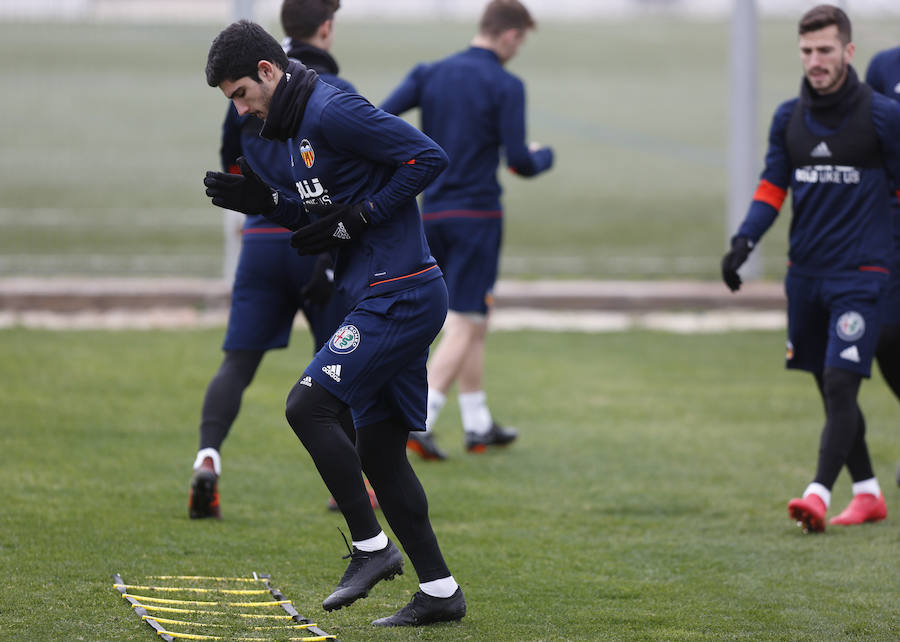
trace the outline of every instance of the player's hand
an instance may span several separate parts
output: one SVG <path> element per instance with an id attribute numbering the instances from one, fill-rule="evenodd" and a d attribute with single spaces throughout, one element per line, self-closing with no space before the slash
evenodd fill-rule
<path id="1" fill-rule="evenodd" d="M 732 247 L 723 257 L 721 263 L 722 278 L 728 288 L 733 292 L 738 290 L 743 282 L 737 271 L 747 259 L 753 247 L 752 241 L 746 237 L 742 236 L 737 236 L 732 239 Z"/>
<path id="2" fill-rule="evenodd" d="M 291 244 L 301 255 L 318 254 L 331 248 L 346 245 L 358 241 L 369 224 L 366 215 L 366 207 L 363 202 L 351 205 L 345 204 L 322 205 L 318 204 L 304 204 L 305 210 L 317 220 L 295 231 L 291 237 Z"/>
<path id="3" fill-rule="evenodd" d="M 334 287 L 334 279 L 333 262 L 329 253 L 323 253 L 319 255 L 309 279 L 301 290 L 301 296 L 305 302 L 317 305 L 324 305 L 328 301 L 332 294 Z"/>
<path id="4" fill-rule="evenodd" d="M 208 171 L 204 179 L 204 184 L 206 188 L 206 195 L 211 197 L 214 205 L 248 214 L 266 214 L 274 210 L 278 202 L 278 192 L 269 187 L 251 168 L 243 157 L 238 157 L 237 162 L 242 174 L 233 174 Z"/>

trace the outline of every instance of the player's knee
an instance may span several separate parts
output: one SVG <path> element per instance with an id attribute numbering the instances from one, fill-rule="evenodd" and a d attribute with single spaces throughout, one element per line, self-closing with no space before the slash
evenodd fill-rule
<path id="1" fill-rule="evenodd" d="M 855 400 L 861 380 L 861 374 L 839 368 L 829 367 L 825 369 L 823 377 L 823 390 L 826 400 L 832 402 L 847 402 Z"/>
<path id="2" fill-rule="evenodd" d="M 285 408 L 285 415 L 289 424 L 300 439 L 304 440 L 305 435 L 315 426 L 325 423 L 339 425 L 338 417 L 347 408 L 343 403 L 322 387 L 304 376 L 301 380 L 296 383 L 288 395 Z"/>

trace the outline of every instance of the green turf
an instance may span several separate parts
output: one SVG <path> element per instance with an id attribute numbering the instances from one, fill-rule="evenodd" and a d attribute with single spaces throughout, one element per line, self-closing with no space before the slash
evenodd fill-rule
<path id="1" fill-rule="evenodd" d="M 120 571 L 129 582 L 160 574 L 245 575 L 255 570 L 269 572 L 302 612 L 345 640 L 645 640 L 746 639 L 773 640 L 894 639 L 900 624 L 895 605 L 900 586 L 896 557 L 900 500 L 892 478 L 899 454 L 897 405 L 878 376 L 862 387 L 870 447 L 891 513 L 886 522 L 804 537 L 786 515 L 785 502 L 802 491 L 812 473 L 823 413 L 809 376 L 781 370 L 781 332 L 689 336 L 637 331 L 599 335 L 510 332 L 491 335 L 487 373 L 492 405 L 498 418 L 521 428 L 522 439 L 506 451 L 479 456 L 464 455 L 453 397 L 436 430 L 451 459 L 441 464 L 414 462 L 429 495 L 431 515 L 450 568 L 465 589 L 470 611 L 462 623 L 419 630 L 375 631 L 367 623 L 403 605 L 416 586 L 412 572 L 375 588 L 368 599 L 329 615 L 318 606 L 343 572 L 341 518 L 325 509 L 327 494 L 306 454 L 283 419 L 283 398 L 304 364 L 309 340 L 301 332 L 292 348 L 267 355 L 224 450 L 223 522 L 193 522 L 187 518 L 187 490 L 202 392 L 217 363 L 221 330 L 154 332 L 50 332 L 16 329 L 0 333 L 0 639 L 59 640 L 150 640 L 154 637 L 113 590 L 110 574 Z M 834 507 L 839 510 L 849 499 L 849 480 L 843 474 L 835 487 Z"/>
<path id="2" fill-rule="evenodd" d="M 5 232 L 0 239 L 0 274 L 219 275 L 222 249 L 221 215 L 207 201 L 200 183 L 205 169 L 216 168 L 224 98 L 205 84 L 203 73 L 208 45 L 221 26 L 139 26 L 0 23 L 0 79 L 8 89 L 0 126 L 0 218 Z M 725 236 L 728 23 L 649 20 L 541 25 L 510 67 L 528 82 L 529 137 L 556 147 L 556 169 L 531 181 L 502 174 L 508 213 L 502 275 L 509 277 L 674 277 L 715 278 Z M 377 104 L 416 61 L 435 59 L 465 46 L 471 35 L 470 25 L 367 23 L 339 22 L 335 52 L 345 76 Z M 759 163 L 769 119 L 776 105 L 796 92 L 800 75 L 792 21 L 765 21 L 760 30 Z M 898 21 L 867 19 L 854 22 L 860 72 L 875 50 L 895 44 Z M 763 244 L 766 276 L 779 279 L 783 271 L 787 224 L 784 216 Z"/>

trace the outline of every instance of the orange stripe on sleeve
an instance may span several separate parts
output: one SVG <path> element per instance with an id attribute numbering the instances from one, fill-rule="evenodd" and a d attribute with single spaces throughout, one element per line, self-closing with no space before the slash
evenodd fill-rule
<path id="1" fill-rule="evenodd" d="M 781 188 L 764 179 L 760 181 L 752 200 L 763 202 L 772 206 L 779 211 L 787 194 L 787 190 Z"/>

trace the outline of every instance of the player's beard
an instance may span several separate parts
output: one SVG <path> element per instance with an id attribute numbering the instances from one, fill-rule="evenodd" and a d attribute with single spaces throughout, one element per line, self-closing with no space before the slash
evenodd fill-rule
<path id="1" fill-rule="evenodd" d="M 846 79 L 848 66 L 842 58 L 834 69 L 834 74 L 832 82 L 821 88 L 816 89 L 817 93 L 824 95 L 832 93 L 840 88 L 840 87 Z"/>

